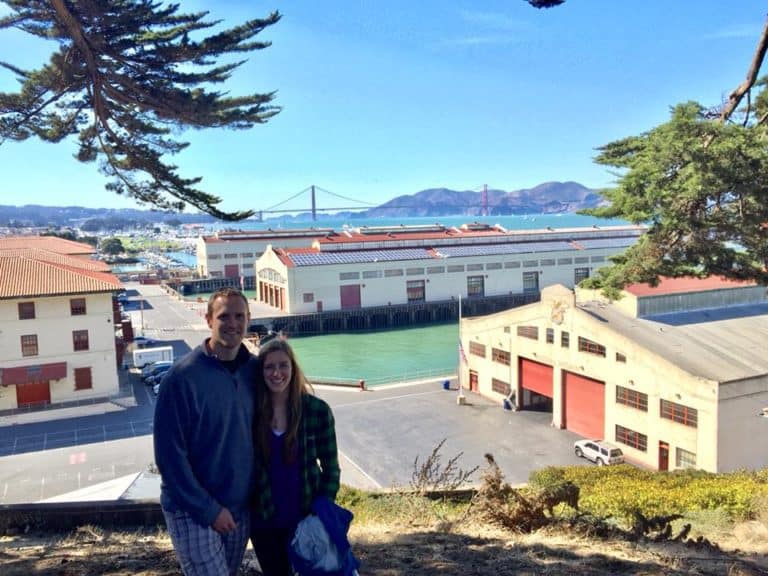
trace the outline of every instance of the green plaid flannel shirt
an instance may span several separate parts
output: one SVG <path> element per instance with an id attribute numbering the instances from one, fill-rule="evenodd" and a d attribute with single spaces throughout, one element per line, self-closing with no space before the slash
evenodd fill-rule
<path id="1" fill-rule="evenodd" d="M 304 394 L 302 400 L 302 414 L 298 437 L 301 461 L 300 472 L 302 494 L 301 511 L 305 515 L 310 513 L 312 500 L 318 496 L 324 496 L 334 501 L 339 488 L 340 472 L 335 431 L 335 421 L 331 410 L 326 402 L 310 394 Z M 255 514 L 262 519 L 270 519 L 274 514 L 274 507 L 267 469 L 257 461 L 256 472 L 256 485 L 254 497 Z"/>

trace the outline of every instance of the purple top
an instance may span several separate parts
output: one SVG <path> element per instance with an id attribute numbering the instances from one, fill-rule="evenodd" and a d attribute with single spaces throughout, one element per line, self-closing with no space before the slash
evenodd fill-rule
<path id="1" fill-rule="evenodd" d="M 270 465 L 269 474 L 273 499 L 275 506 L 275 513 L 274 517 L 265 522 L 266 527 L 294 529 L 297 523 L 301 520 L 300 503 L 301 498 L 300 481 L 299 458 L 294 458 L 293 462 L 287 464 L 283 457 L 284 451 L 285 437 L 283 433 L 277 433 L 273 431 L 271 435 L 270 456 Z"/>

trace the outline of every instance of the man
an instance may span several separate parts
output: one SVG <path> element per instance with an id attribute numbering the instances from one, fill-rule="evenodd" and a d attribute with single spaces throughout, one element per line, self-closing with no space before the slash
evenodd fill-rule
<path id="1" fill-rule="evenodd" d="M 155 408 L 154 429 L 155 461 L 162 477 L 161 504 L 176 554 L 185 575 L 236 575 L 242 561 L 249 534 L 249 503 L 253 484 L 254 464 L 252 429 L 255 403 L 254 392 L 256 361 L 242 343 L 249 321 L 249 310 L 246 298 L 237 289 L 225 288 L 215 292 L 209 299 L 206 318 L 211 334 L 203 343 L 181 359 L 168 373 L 163 381 Z"/>

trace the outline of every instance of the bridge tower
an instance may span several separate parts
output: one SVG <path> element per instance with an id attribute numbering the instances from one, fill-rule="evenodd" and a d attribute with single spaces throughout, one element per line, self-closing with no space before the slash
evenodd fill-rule
<path id="1" fill-rule="evenodd" d="M 481 213 L 484 217 L 489 215 L 488 204 L 488 195 L 487 184 L 484 184 L 481 198 L 481 202 L 482 206 L 481 209 Z"/>
<path id="2" fill-rule="evenodd" d="M 311 204 L 312 220 L 315 221 L 317 220 L 316 211 L 316 200 L 315 185 L 311 185 Z"/>

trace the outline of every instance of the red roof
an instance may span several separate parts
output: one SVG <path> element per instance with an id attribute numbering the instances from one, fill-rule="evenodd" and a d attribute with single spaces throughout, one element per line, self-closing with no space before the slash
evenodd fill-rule
<path id="1" fill-rule="evenodd" d="M 36 260 L 23 257 L 6 257 L 0 256 L 0 298 L 12 298 L 74 294 L 112 292 L 121 289 L 121 284 L 117 277 L 109 273 L 87 270 L 77 267 Z"/>
<path id="2" fill-rule="evenodd" d="M 756 285 L 755 282 L 734 280 L 719 276 L 712 276 L 704 278 L 689 277 L 671 278 L 661 278 L 659 283 L 655 288 L 646 283 L 631 284 L 625 287 L 625 291 L 636 296 L 644 296 L 694 292 L 752 286 Z"/>
<path id="3" fill-rule="evenodd" d="M 105 262 L 84 257 L 67 255 L 37 248 L 4 248 L 0 245 L 0 257 L 24 257 L 40 261 L 44 261 L 87 270 L 101 272 L 110 272 L 110 266 Z"/>
<path id="4" fill-rule="evenodd" d="M 46 250 L 59 254 L 72 255 L 93 254 L 97 251 L 90 245 L 85 243 L 77 242 L 53 236 L 12 236 L 10 237 L 0 237 L 0 249 L 36 248 Z"/>

